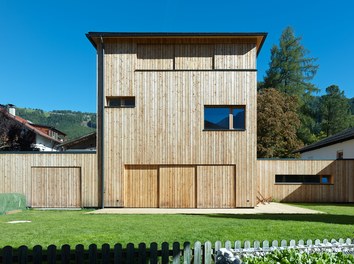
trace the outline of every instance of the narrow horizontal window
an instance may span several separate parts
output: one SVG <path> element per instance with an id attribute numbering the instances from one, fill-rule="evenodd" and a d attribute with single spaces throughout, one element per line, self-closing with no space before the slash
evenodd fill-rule
<path id="1" fill-rule="evenodd" d="M 333 183 L 331 175 L 275 175 L 275 183 L 280 184 L 331 184 Z"/>
<path id="2" fill-rule="evenodd" d="M 245 106 L 204 106 L 204 129 L 207 130 L 245 130 Z"/>
<path id="3" fill-rule="evenodd" d="M 127 108 L 131 108 L 135 107 L 135 97 L 129 96 L 118 96 L 116 97 L 107 97 L 107 106 L 110 107 Z"/>

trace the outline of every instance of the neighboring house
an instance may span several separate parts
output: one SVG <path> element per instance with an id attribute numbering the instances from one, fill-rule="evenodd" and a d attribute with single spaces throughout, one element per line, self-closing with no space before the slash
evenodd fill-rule
<path id="1" fill-rule="evenodd" d="M 56 147 L 59 151 L 95 151 L 96 149 L 96 132 L 94 132 L 87 135 L 82 136 L 78 138 L 73 139 L 60 144 Z"/>
<path id="2" fill-rule="evenodd" d="M 105 188 L 101 192 L 104 205 L 110 207 L 224 208 L 245 207 L 252 207 L 256 205 L 257 174 L 256 139 L 256 106 L 257 78 L 256 59 L 266 37 L 267 33 L 113 33 L 91 32 L 86 35 L 96 49 L 98 57 L 98 160 L 100 183 Z"/>
<path id="3" fill-rule="evenodd" d="M 305 147 L 296 151 L 296 153 L 300 153 L 302 159 L 354 159 L 354 128 L 350 128 L 331 136 L 312 144 Z"/>
<path id="4" fill-rule="evenodd" d="M 39 151 L 56 151 L 55 149 L 56 145 L 61 144 L 65 138 L 66 134 L 53 127 L 43 125 L 35 124 L 31 122 L 16 115 L 16 111 L 13 105 L 11 105 L 7 108 L 5 108 L 0 106 L 0 110 L 9 118 L 25 126 L 26 128 L 35 133 L 35 139 L 32 145 L 32 149 Z"/>

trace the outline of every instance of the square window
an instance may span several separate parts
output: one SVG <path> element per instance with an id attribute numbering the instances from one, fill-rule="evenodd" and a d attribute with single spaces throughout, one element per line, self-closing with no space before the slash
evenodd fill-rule
<path id="1" fill-rule="evenodd" d="M 204 106 L 204 129 L 207 130 L 245 130 L 245 106 Z"/>
<path id="2" fill-rule="evenodd" d="M 118 96 L 116 97 L 107 97 L 107 106 L 110 107 L 127 108 L 131 108 L 135 107 L 135 97 L 128 96 L 124 97 L 122 96 Z"/>

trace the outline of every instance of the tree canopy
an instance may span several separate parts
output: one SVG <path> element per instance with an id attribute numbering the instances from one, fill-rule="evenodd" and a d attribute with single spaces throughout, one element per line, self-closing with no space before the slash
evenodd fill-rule
<path id="1" fill-rule="evenodd" d="M 257 127 L 257 153 L 259 158 L 271 158 L 276 157 L 280 158 L 289 157 L 294 157 L 292 151 L 301 147 L 302 143 L 297 137 L 296 132 L 300 125 L 300 121 L 296 112 L 297 104 L 297 100 L 295 96 L 290 96 L 279 91 L 273 88 L 265 89 L 258 93 L 257 118 L 258 118 Z"/>
<path id="2" fill-rule="evenodd" d="M 288 26 L 283 32 L 280 38 L 279 45 L 280 46 L 274 45 L 271 50 L 271 59 L 264 81 L 263 88 L 275 88 L 286 94 L 300 98 L 306 94 L 310 94 L 313 92 L 318 90 L 310 81 L 314 78 L 319 66 L 315 64 L 316 58 L 306 57 L 309 52 L 301 43 L 301 37 L 296 37 L 292 28 Z"/>
<path id="3" fill-rule="evenodd" d="M 351 122 L 351 118 L 350 105 L 349 100 L 345 97 L 344 92 L 340 90 L 340 88 L 336 85 L 332 85 L 326 88 L 326 94 L 321 97 L 320 99 L 321 123 L 321 127 L 324 132 L 328 136 L 335 134 L 349 127 Z"/>

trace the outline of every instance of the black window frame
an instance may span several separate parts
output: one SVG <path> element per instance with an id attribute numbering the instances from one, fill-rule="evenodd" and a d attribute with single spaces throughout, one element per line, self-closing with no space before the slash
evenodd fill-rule
<path id="1" fill-rule="evenodd" d="M 296 174 L 276 174 L 274 178 L 275 184 L 280 185 L 329 185 L 333 184 L 333 176 L 328 174 L 324 175 L 316 175 Z M 326 183 L 323 179 L 327 179 Z"/>
<path id="2" fill-rule="evenodd" d="M 135 108 L 136 106 L 136 101 L 135 96 L 107 96 L 106 99 L 106 107 L 109 108 Z M 128 101 L 132 101 L 133 103 L 131 104 L 127 103 Z M 116 102 L 112 104 L 111 102 Z"/>

